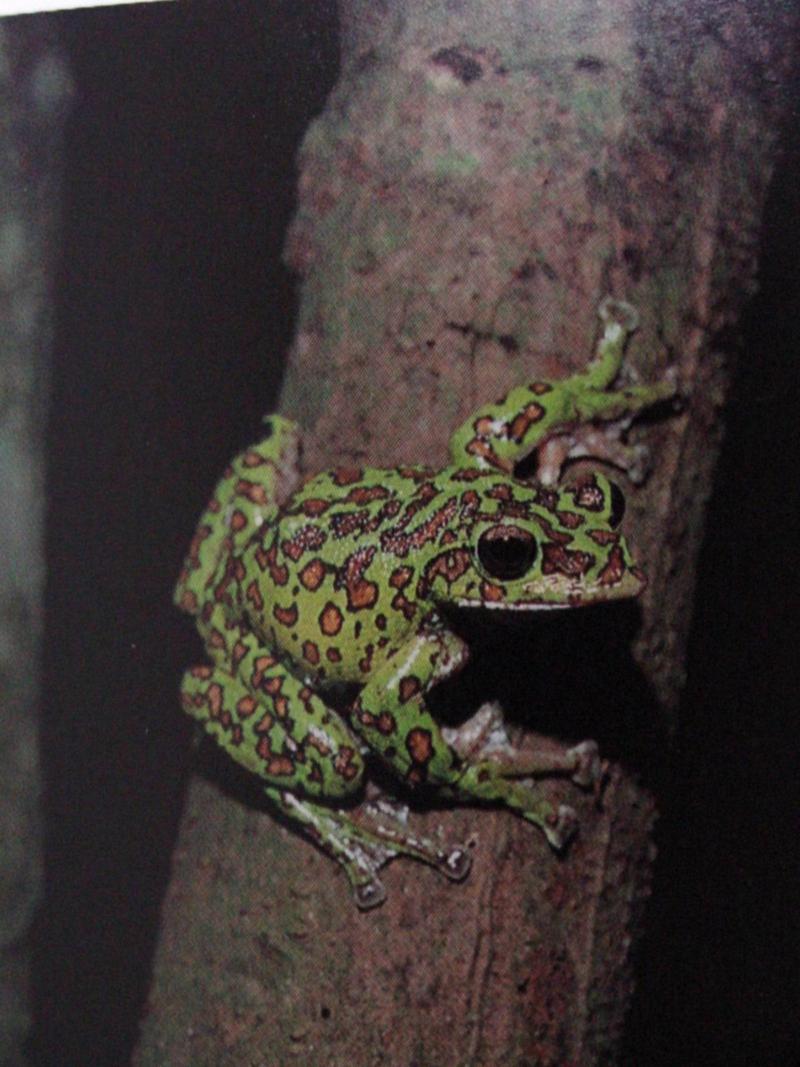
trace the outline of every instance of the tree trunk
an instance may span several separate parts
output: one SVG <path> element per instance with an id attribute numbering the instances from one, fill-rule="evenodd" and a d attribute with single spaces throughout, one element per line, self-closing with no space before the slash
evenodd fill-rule
<path id="1" fill-rule="evenodd" d="M 60 171 L 60 138 L 69 86 L 67 74 L 49 23 L 40 19 L 0 20 L 0 114 L 4 120 L 0 158 L 0 490 L 0 762 L 0 1038 L 0 1063 L 9 1067 L 24 1063 L 23 1043 L 30 1023 L 28 929 L 41 891 L 40 783 L 38 769 L 38 701 L 44 567 L 44 430 L 48 358 L 52 331 L 51 296 Z"/>
<path id="2" fill-rule="evenodd" d="M 583 366 L 592 350 L 599 299 L 607 292 L 635 303 L 642 318 L 625 363 L 644 382 L 677 368 L 683 410 L 643 421 L 632 434 L 654 454 L 652 475 L 641 489 L 628 488 L 627 528 L 650 577 L 640 612 L 610 610 L 520 634 L 479 632 L 470 640 L 478 665 L 457 699 L 496 687 L 527 738 L 532 729 L 574 740 L 590 733 L 613 759 L 601 807 L 559 782 L 554 795 L 579 808 L 580 835 L 562 859 L 513 814 L 469 808 L 414 812 L 415 826 L 477 841 L 472 874 L 464 885 L 444 884 L 433 872 L 399 861 L 387 873 L 388 902 L 377 912 L 359 914 L 335 865 L 269 817 L 201 780 L 191 788 L 167 903 L 151 1001 L 136 1064 L 252 1064 L 583 1065 L 613 1062 L 632 985 L 632 956 L 652 875 L 654 800 L 639 778 L 654 775 L 672 728 L 690 616 L 695 563 L 719 436 L 719 414 L 726 388 L 725 341 L 753 284 L 758 220 L 771 167 L 789 18 L 748 3 L 489 0 L 469 4 L 451 0 L 342 0 L 342 78 L 301 151 L 300 207 L 287 244 L 289 262 L 303 277 L 302 304 L 280 408 L 305 426 L 308 470 L 344 463 L 444 462 L 449 432 L 474 408 L 533 376 L 563 376 Z"/>

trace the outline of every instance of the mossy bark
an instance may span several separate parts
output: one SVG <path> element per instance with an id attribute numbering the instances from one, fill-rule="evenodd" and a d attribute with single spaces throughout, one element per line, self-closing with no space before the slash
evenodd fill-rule
<path id="1" fill-rule="evenodd" d="M 576 704 L 613 757 L 601 807 L 559 782 L 554 795 L 579 807 L 581 834 L 562 860 L 529 827 L 508 813 L 469 809 L 414 813 L 418 826 L 445 827 L 448 839 L 477 837 L 473 875 L 459 887 L 405 862 L 387 872 L 388 902 L 376 913 L 358 914 L 334 865 L 273 820 L 203 781 L 192 786 L 165 912 L 151 1003 L 136 1064 L 412 1064 L 431 1067 L 613 1063 L 632 982 L 632 957 L 651 878 L 654 801 L 637 776 L 672 730 L 690 618 L 694 568 L 719 435 L 719 414 L 726 391 L 725 341 L 753 284 L 758 223 L 774 150 L 780 85 L 790 36 L 789 13 L 757 4 L 474 0 L 350 0 L 342 4 L 343 51 L 341 79 L 301 153 L 300 206 L 288 240 L 288 261 L 303 277 L 302 304 L 280 406 L 305 426 L 309 470 L 336 462 L 444 461 L 449 431 L 475 406 L 532 377 L 565 375 L 586 363 L 596 331 L 596 307 L 606 292 L 636 303 L 643 319 L 626 364 L 640 380 L 654 380 L 675 366 L 684 400 L 682 410 L 633 429 L 655 456 L 647 485 L 629 493 L 628 530 L 651 579 L 638 616 L 598 616 L 581 623 L 570 647 L 539 657 L 523 639 L 508 639 L 525 661 L 500 672 L 510 701 L 522 706 L 524 742 L 547 744 L 530 726 L 572 736 Z M 547 707 L 555 667 L 571 679 L 558 715 Z M 614 660 L 613 692 L 603 691 L 605 659 Z M 626 643 L 634 651 L 626 672 L 618 656 Z"/>
<path id="2" fill-rule="evenodd" d="M 54 274 L 63 117 L 70 84 L 51 24 L 40 19 L 0 20 L 0 114 L 3 128 L 0 150 L 0 462 L 0 1063 L 9 1067 L 25 1063 L 24 1042 L 30 1021 L 28 933 L 41 890 L 40 786 L 38 752 L 38 698 L 44 574 L 44 434 L 50 342 L 52 334 L 52 282 Z"/>

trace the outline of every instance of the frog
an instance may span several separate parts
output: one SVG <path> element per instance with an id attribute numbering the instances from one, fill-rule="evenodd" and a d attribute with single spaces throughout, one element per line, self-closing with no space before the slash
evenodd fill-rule
<path id="1" fill-rule="evenodd" d="M 307 478 L 301 472 L 301 434 L 296 422 L 277 414 L 266 417 L 262 438 L 235 458 L 225 471 L 199 522 L 177 584 L 174 602 L 194 619 L 209 660 L 186 671 L 181 686 L 181 705 L 236 763 L 256 776 L 269 804 L 342 866 L 359 909 L 380 905 L 387 894 L 378 872 L 400 855 L 428 864 L 453 882 L 466 878 L 473 860 L 470 842 L 451 843 L 414 833 L 400 801 L 364 802 L 372 765 L 378 764 L 413 794 L 453 803 L 504 806 L 541 830 L 552 849 L 561 854 L 578 827 L 575 808 L 549 800 L 541 778 L 568 775 L 577 789 L 596 789 L 606 767 L 593 740 L 541 753 L 512 746 L 498 705 L 482 709 L 460 727 L 441 725 L 429 707 L 431 690 L 464 668 L 469 647 L 448 620 L 451 612 L 518 613 L 566 610 L 639 596 L 647 581 L 621 530 L 625 499 L 619 485 L 598 468 L 564 480 L 561 471 L 576 458 L 594 457 L 640 481 L 647 475 L 643 449 L 625 443 L 625 430 L 641 411 L 675 396 L 673 379 L 611 388 L 620 374 L 626 342 L 639 323 L 633 305 L 608 297 L 599 306 L 601 327 L 595 349 L 583 370 L 561 379 L 534 379 L 475 411 L 451 436 L 449 461 L 445 466 L 337 467 Z"/>

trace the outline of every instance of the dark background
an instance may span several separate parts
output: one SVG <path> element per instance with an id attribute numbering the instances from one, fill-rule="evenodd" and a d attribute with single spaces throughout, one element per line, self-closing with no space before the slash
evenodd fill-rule
<path id="1" fill-rule="evenodd" d="M 34 1061 L 41 1065 L 122 1067 L 130 1057 L 148 984 L 160 908 L 192 757 L 190 724 L 179 713 L 176 694 L 181 669 L 201 656 L 190 622 L 171 608 L 170 592 L 199 512 L 226 461 L 251 439 L 276 397 L 295 306 L 295 288 L 279 257 L 293 203 L 298 139 L 335 81 L 338 47 L 334 0 L 218 2 L 67 13 L 57 17 L 78 90 L 67 132 L 63 239 L 49 433 L 48 552 L 42 759 L 46 781 L 46 895 L 36 928 Z M 624 1061 L 636 1067 L 764 1064 L 790 1067 L 800 1061 L 798 954 L 797 654 L 798 366 L 800 359 L 800 122 L 795 110 L 783 135 L 784 152 L 769 200 L 763 240 L 761 290 L 746 314 L 743 348 L 701 561 L 687 684 L 671 784 L 662 797 L 657 879 Z"/>

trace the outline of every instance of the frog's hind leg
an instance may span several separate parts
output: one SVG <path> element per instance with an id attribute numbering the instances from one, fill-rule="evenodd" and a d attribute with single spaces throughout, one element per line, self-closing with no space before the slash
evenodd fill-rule
<path id="1" fill-rule="evenodd" d="M 365 909 L 379 905 L 386 895 L 376 872 L 392 859 L 403 854 L 429 864 L 454 881 L 462 879 L 469 870 L 470 856 L 463 846 L 448 847 L 413 834 L 399 817 L 376 811 L 367 826 L 333 804 L 359 794 L 363 785 L 364 765 L 359 742 L 342 719 L 270 655 L 263 654 L 258 661 L 259 682 L 258 698 L 242 681 L 219 667 L 199 666 L 187 672 L 182 683 L 182 705 L 235 761 L 262 779 L 266 795 L 292 822 L 299 823 L 316 843 L 342 865 L 351 884 L 357 905 Z"/>
<path id="2" fill-rule="evenodd" d="M 271 519 L 300 480 L 299 461 L 300 435 L 296 424 L 282 416 L 273 415 L 265 419 L 265 437 L 236 457 L 225 471 L 200 519 L 175 590 L 174 603 L 193 616 L 199 614 L 208 589 L 214 584 L 222 561 L 239 549 L 262 523 Z"/>

